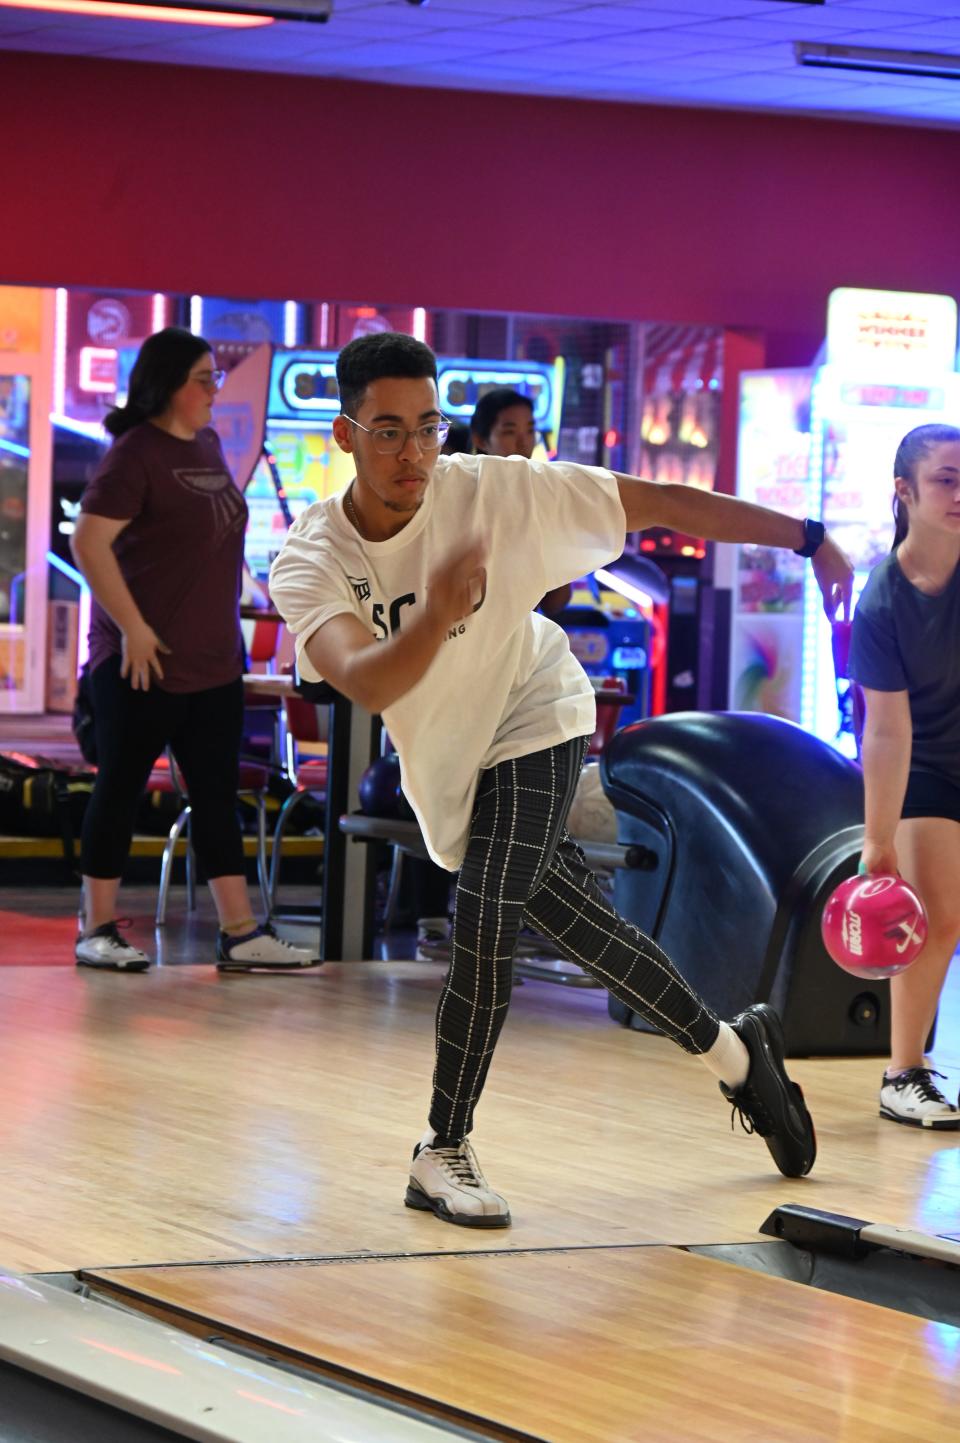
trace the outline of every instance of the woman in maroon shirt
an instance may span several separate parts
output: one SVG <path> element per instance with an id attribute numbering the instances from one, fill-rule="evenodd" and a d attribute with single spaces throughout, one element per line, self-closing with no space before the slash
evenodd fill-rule
<path id="1" fill-rule="evenodd" d="M 81 832 L 85 927 L 76 944 L 76 960 L 81 965 L 127 971 L 147 969 L 150 958 L 120 935 L 116 912 L 121 873 L 129 852 L 137 807 L 157 756 L 170 745 L 191 799 L 193 843 L 216 904 L 219 919 L 218 966 L 230 970 L 311 965 L 312 953 L 292 947 L 254 919 L 244 872 L 243 847 L 236 806 L 243 710 L 243 653 L 238 610 L 247 506 L 231 477 L 211 421 L 213 401 L 222 379 L 206 341 L 181 328 L 166 328 L 144 341 L 131 374 L 128 401 L 107 415 L 105 426 L 116 439 L 86 488 L 71 547 L 93 594 L 90 661 L 98 760 L 97 779 Z"/>

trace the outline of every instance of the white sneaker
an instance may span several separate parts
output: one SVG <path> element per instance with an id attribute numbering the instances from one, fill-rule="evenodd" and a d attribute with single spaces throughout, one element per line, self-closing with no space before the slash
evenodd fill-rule
<path id="1" fill-rule="evenodd" d="M 418 919 L 415 960 L 449 961 L 452 953 L 451 932 L 450 920 L 446 917 L 424 917 Z"/>
<path id="2" fill-rule="evenodd" d="M 895 1077 L 884 1076 L 880 1092 L 880 1117 L 913 1126 L 941 1130 L 955 1130 L 960 1128 L 960 1109 L 949 1102 L 932 1079 L 944 1075 L 924 1067 L 909 1069 Z"/>
<path id="3" fill-rule="evenodd" d="M 456 1146 L 420 1145 L 415 1150 L 405 1197 L 406 1206 L 420 1210 L 429 1210 L 441 1219 L 458 1225 L 481 1228 L 509 1227 L 511 1220 L 507 1201 L 490 1188 L 480 1169 L 476 1156 L 469 1142 L 465 1140 Z"/>
<path id="4" fill-rule="evenodd" d="M 88 934 L 78 936 L 75 948 L 75 957 L 78 965 L 108 970 L 140 972 L 146 970 L 152 965 L 148 955 L 121 937 L 116 920 L 96 928 Z"/>
<path id="5" fill-rule="evenodd" d="M 217 966 L 219 971 L 246 971 L 259 969 L 280 970 L 299 969 L 318 965 L 319 961 L 312 950 L 294 946 L 277 935 L 270 924 L 265 924 L 242 936 L 232 937 L 221 930 L 218 934 L 217 949 Z"/>

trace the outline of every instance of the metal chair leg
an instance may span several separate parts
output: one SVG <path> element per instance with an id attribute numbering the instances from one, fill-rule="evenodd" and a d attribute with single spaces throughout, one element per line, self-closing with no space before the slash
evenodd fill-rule
<path id="1" fill-rule="evenodd" d="M 262 793 L 253 794 L 257 812 L 257 848 L 256 861 L 257 877 L 265 920 L 269 918 L 270 902 L 268 883 L 267 844 L 267 820 L 265 799 Z"/>
<path id="2" fill-rule="evenodd" d="M 191 810 L 188 804 L 185 831 L 186 846 L 185 867 L 186 889 L 186 903 L 188 912 L 195 911 L 197 906 L 196 889 L 197 872 L 196 863 L 196 857 L 192 843 Z"/>
<path id="3" fill-rule="evenodd" d="M 284 802 L 279 813 L 274 829 L 272 841 L 272 853 L 269 871 L 267 906 L 267 917 L 271 917 L 276 909 L 283 839 L 290 816 L 300 801 L 310 794 L 307 790 L 292 792 Z"/>
<path id="4" fill-rule="evenodd" d="M 166 909 L 173 868 L 176 846 L 182 833 L 190 818 L 190 806 L 184 806 L 170 829 L 162 857 L 160 882 L 155 920 L 155 926 L 164 926 Z M 188 887 L 190 874 L 188 870 Z"/>

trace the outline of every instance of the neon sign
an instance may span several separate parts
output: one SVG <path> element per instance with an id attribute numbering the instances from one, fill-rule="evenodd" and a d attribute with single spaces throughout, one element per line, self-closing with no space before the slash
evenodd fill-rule
<path id="1" fill-rule="evenodd" d="M 268 414 L 272 419 L 289 418 L 320 418 L 331 420 L 341 411 L 336 376 L 336 354 L 331 352 L 300 351 L 296 352 L 281 352 L 275 355 L 272 367 Z"/>
<path id="2" fill-rule="evenodd" d="M 448 416 L 470 419 L 481 396 L 490 390 L 501 387 L 508 387 L 527 397 L 533 405 L 534 422 L 540 427 L 551 428 L 554 423 L 554 374 L 552 368 L 531 363 L 526 365 L 514 364 L 474 366 L 467 360 L 440 363 L 438 370 L 438 387 L 441 411 Z"/>

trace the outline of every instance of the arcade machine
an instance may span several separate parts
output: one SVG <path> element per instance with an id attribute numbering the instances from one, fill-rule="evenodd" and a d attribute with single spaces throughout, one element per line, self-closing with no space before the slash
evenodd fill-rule
<path id="1" fill-rule="evenodd" d="M 893 461 L 900 438 L 917 425 L 955 420 L 960 408 L 960 377 L 956 374 L 957 306 L 953 297 L 840 288 L 830 295 L 824 363 L 808 371 L 757 372 L 742 376 L 737 495 L 798 515 L 821 519 L 855 564 L 854 601 L 892 542 Z M 791 719 L 851 757 L 856 754 L 850 687 L 836 673 L 831 631 L 811 567 L 792 554 L 756 547 L 730 547 L 732 599 L 730 707 L 765 712 Z"/>
<path id="2" fill-rule="evenodd" d="M 264 578 L 290 524 L 309 504 L 343 490 L 354 474 L 351 458 L 340 450 L 333 437 L 332 424 L 340 409 L 335 370 L 336 352 L 279 349 L 274 353 L 269 380 L 264 456 L 245 493 L 251 513 L 247 544 L 247 563 L 254 575 Z"/>
<path id="3" fill-rule="evenodd" d="M 639 474 L 651 480 L 713 490 L 718 461 L 724 345 L 723 333 L 706 327 L 648 326 L 645 338 Z M 656 563 L 669 581 L 669 622 L 665 668 L 666 687 L 661 710 L 673 711 L 694 706 L 711 706 L 712 669 L 709 642 L 712 629 L 712 590 L 707 549 L 702 538 L 655 528 L 638 539 L 639 554 Z"/>
<path id="4" fill-rule="evenodd" d="M 604 678 L 614 678 L 633 700 L 622 707 L 617 720 L 618 728 L 663 712 L 666 694 L 666 642 L 670 589 L 666 575 L 654 562 L 643 556 L 626 555 L 578 583 L 568 607 L 557 618 L 569 637 L 571 650 L 598 688 Z"/>
<path id="5" fill-rule="evenodd" d="M 50 364 L 53 309 L 51 292 L 32 288 L 0 287 L 0 344 L 4 345 L 0 368 L 0 713 L 43 713 L 45 700 L 47 628 L 47 577 L 46 556 L 49 531 L 50 479 Z"/>

